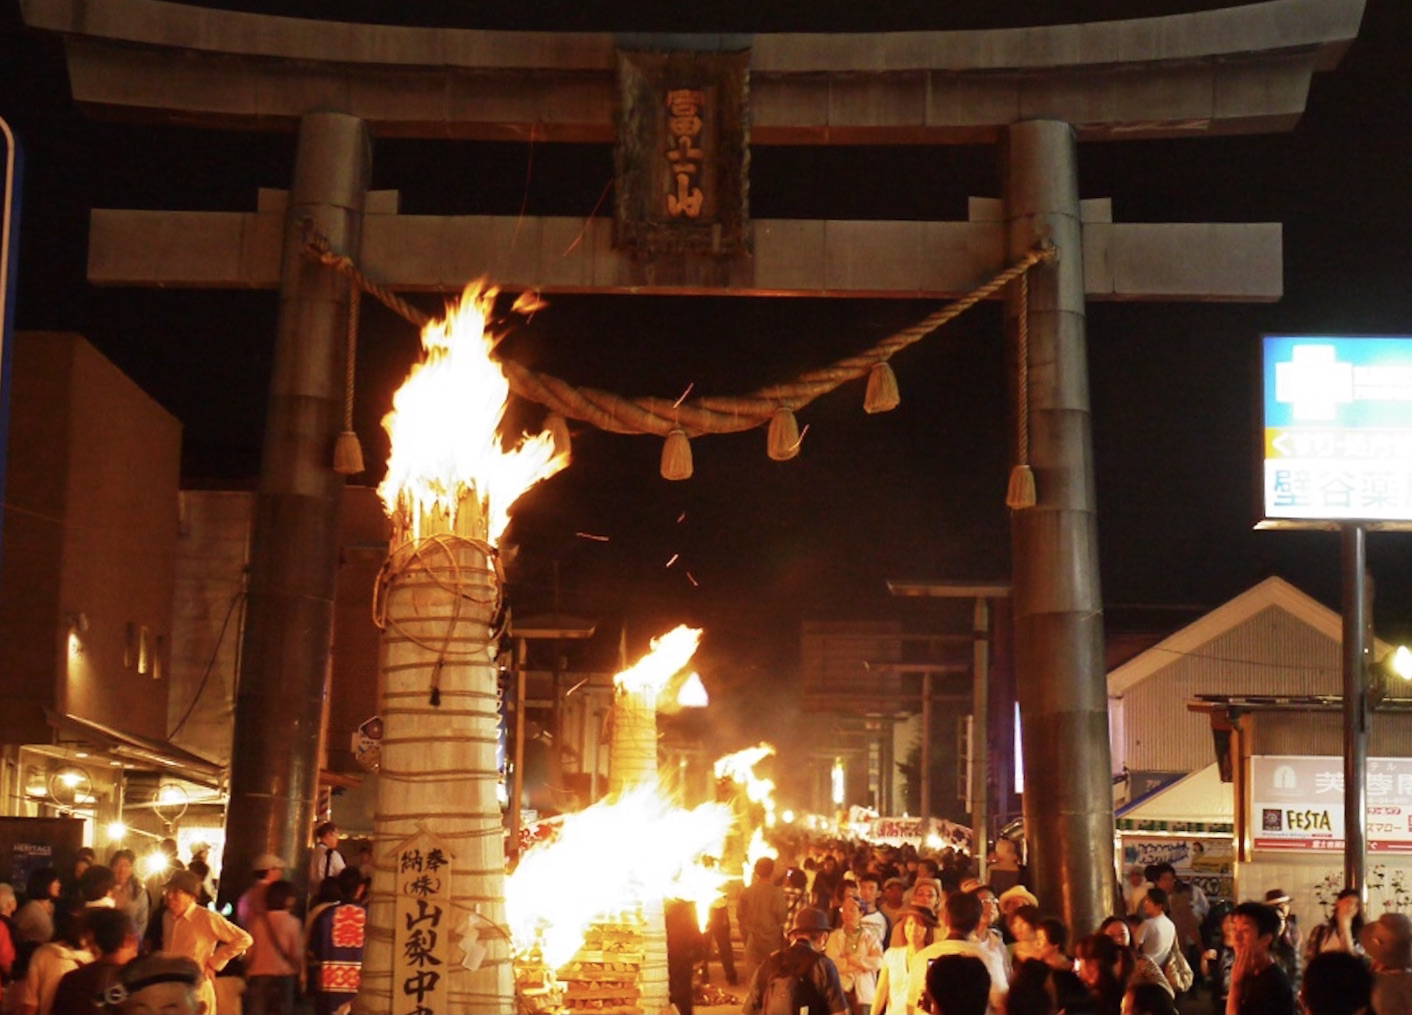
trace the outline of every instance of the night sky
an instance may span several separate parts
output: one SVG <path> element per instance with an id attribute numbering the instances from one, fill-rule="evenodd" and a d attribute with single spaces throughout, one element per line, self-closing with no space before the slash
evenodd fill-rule
<path id="1" fill-rule="evenodd" d="M 1274 573 L 1338 608 L 1340 543 L 1334 533 L 1255 533 L 1257 339 L 1263 332 L 1412 334 L 1409 240 L 1412 151 L 1412 6 L 1401 0 L 1369 0 L 1360 37 L 1338 68 L 1315 76 L 1306 115 L 1294 132 L 1259 137 L 1083 144 L 1080 196 L 1112 198 L 1115 221 L 1283 221 L 1286 297 L 1275 305 L 1089 304 L 1088 329 L 1102 582 L 1111 630 L 1142 621 L 1151 606 L 1213 607 Z M 622 623 L 635 645 L 681 621 L 707 628 L 699 663 L 710 687 L 789 690 L 801 619 L 921 618 L 918 607 L 888 597 L 887 578 L 1004 580 L 1010 572 L 1005 486 L 1012 455 L 999 307 L 980 307 L 894 359 L 903 404 L 889 415 L 864 414 L 862 381 L 847 385 L 797 414 L 809 427 L 799 459 L 777 464 L 766 457 L 764 431 L 694 439 L 695 478 L 672 484 L 657 475 L 661 441 L 575 428 L 573 466 L 523 500 L 511 532 L 510 601 L 520 615 L 551 609 L 556 566 L 561 610 L 600 621 L 599 655 L 615 651 Z M 274 292 L 94 290 L 83 281 L 89 208 L 253 210 L 257 188 L 288 186 L 293 136 L 107 124 L 83 118 L 71 104 L 59 44 L 23 31 L 13 3 L 0 7 L 0 112 L 23 138 L 27 157 L 17 327 L 79 330 L 185 424 L 184 472 L 190 485 L 254 486 L 277 312 Z M 630 395 L 741 394 L 866 347 L 936 308 L 917 301 L 551 296 L 549 306 L 505 340 L 502 353 L 569 380 Z M 1022 24 L 1041 6 L 1047 22 L 1220 7 L 1204 2 L 761 4 L 579 4 L 532 24 L 523 4 L 303 3 L 301 13 L 361 12 L 366 19 L 466 27 L 610 30 L 878 30 Z M 784 150 L 753 148 L 750 209 L 755 218 L 965 219 L 968 195 L 999 196 L 995 153 L 987 147 Z M 399 189 L 404 213 L 587 215 L 599 204 L 614 169 L 609 147 L 376 140 L 374 187 Z M 376 482 L 386 446 L 378 423 L 418 347 L 413 329 L 365 299 L 355 420 Z M 1412 640 L 1412 535 L 1371 533 L 1368 541 L 1378 634 L 1392 641 Z M 272 12 L 276 3 L 211 4 Z M 413 301 L 435 313 L 441 301 L 421 295 Z M 515 408 L 532 425 L 534 407 Z"/>

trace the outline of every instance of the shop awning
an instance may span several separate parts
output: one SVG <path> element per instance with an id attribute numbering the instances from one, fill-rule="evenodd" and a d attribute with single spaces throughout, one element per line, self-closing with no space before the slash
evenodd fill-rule
<path id="1" fill-rule="evenodd" d="M 1164 832 L 1190 834 L 1233 834 L 1233 785 L 1221 782 L 1218 764 L 1213 763 L 1205 768 L 1191 773 L 1138 799 L 1119 809 L 1115 814 L 1117 830 L 1121 832 Z"/>
<path id="2" fill-rule="evenodd" d="M 61 742 L 83 744 L 141 768 L 163 772 L 196 784 L 218 789 L 225 783 L 225 770 L 216 763 L 174 745 L 167 741 L 156 740 L 124 732 L 96 722 L 44 708 L 46 719 L 54 729 Z"/>

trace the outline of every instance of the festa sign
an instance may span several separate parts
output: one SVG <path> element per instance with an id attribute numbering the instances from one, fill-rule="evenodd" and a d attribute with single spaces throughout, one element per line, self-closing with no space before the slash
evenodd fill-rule
<path id="1" fill-rule="evenodd" d="M 447 973 L 449 966 L 449 939 L 452 931 L 451 892 L 451 862 L 454 857 L 439 839 L 422 830 L 396 848 L 392 854 L 396 875 L 393 929 L 394 934 L 392 1008 L 394 1015 L 429 1015 L 447 1011 Z"/>
<path id="2" fill-rule="evenodd" d="M 1343 758 L 1336 756 L 1252 756 L 1251 765 L 1253 845 L 1256 850 L 1339 851 L 1344 850 L 1344 785 Z M 1412 853 L 1412 758 L 1368 758 L 1365 780 L 1365 833 L 1369 852 Z"/>

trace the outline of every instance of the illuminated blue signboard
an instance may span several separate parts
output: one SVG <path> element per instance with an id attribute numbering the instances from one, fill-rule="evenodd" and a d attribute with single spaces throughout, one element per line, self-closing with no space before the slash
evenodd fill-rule
<path id="1" fill-rule="evenodd" d="M 1263 341 L 1263 527 L 1325 527 L 1330 523 L 1358 522 L 1384 528 L 1412 526 L 1412 337 L 1266 336 Z"/>

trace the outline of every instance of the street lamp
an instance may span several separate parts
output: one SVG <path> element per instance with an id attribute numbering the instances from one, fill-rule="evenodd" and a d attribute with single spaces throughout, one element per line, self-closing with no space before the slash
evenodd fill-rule
<path id="1" fill-rule="evenodd" d="M 1405 645 L 1401 645 L 1393 653 L 1389 665 L 1392 672 L 1404 681 L 1412 681 L 1412 651 Z"/>

